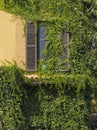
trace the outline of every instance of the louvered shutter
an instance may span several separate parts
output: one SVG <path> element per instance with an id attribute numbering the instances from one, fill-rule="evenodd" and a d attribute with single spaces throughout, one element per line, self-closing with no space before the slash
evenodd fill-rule
<path id="1" fill-rule="evenodd" d="M 37 69 L 37 49 L 36 36 L 36 32 L 35 23 L 31 22 L 27 22 L 26 25 L 26 71 L 36 71 Z"/>
<path id="2" fill-rule="evenodd" d="M 59 62 L 60 62 L 60 66 L 59 71 L 68 71 L 69 69 L 69 33 L 63 32 L 62 35 L 62 45 L 63 47 L 62 52 L 59 59 L 60 59 Z"/>

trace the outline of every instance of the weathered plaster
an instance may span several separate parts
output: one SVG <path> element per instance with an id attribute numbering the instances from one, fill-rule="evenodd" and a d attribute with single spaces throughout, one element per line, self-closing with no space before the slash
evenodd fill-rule
<path id="1" fill-rule="evenodd" d="M 25 43 L 24 28 L 23 30 L 24 26 L 24 21 L 19 18 L 14 17 L 12 14 L 7 13 L 3 11 L 0 11 L 0 62 L 1 60 L 0 65 L 7 60 L 7 61 L 11 62 L 16 61 L 19 66 L 23 67 L 23 65 L 25 62 Z"/>

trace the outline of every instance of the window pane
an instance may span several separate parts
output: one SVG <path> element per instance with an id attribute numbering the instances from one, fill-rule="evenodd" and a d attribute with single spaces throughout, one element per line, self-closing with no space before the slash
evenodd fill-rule
<path id="1" fill-rule="evenodd" d="M 47 42 L 45 41 L 40 41 L 39 51 L 40 55 L 39 53 L 39 58 L 42 59 L 43 57 L 43 51 L 45 46 Z"/>
<path id="2" fill-rule="evenodd" d="M 41 39 L 45 39 L 46 37 L 46 26 L 44 26 L 40 25 L 39 28 L 39 37 L 40 41 Z"/>

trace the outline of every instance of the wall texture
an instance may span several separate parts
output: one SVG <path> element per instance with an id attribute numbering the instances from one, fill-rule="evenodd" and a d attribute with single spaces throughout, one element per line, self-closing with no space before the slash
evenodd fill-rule
<path id="1" fill-rule="evenodd" d="M 19 18 L 16 17 L 10 14 L 3 11 L 0 11 L 0 65 L 7 60 L 7 61 L 11 62 L 16 61 L 19 66 L 24 67 L 25 61 L 25 43 L 24 28 L 24 21 Z"/>

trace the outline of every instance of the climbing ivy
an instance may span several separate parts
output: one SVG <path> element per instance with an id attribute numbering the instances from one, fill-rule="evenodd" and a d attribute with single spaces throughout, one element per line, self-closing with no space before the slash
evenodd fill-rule
<path id="1" fill-rule="evenodd" d="M 17 78 L 8 78 L 10 77 L 9 72 L 15 77 L 17 71 L 13 71 L 13 69 L 3 68 L 2 67 L 1 79 L 3 75 L 2 72 L 7 72 L 3 74 L 5 75 L 4 80 L 5 81 L 1 80 L 0 85 L 1 93 L 1 119 L 2 129 L 18 129 L 24 129 L 28 130 L 33 129 L 62 130 L 87 130 L 91 129 L 90 124 L 90 119 L 89 115 L 91 114 L 91 95 L 96 89 L 96 75 L 94 73 L 97 68 L 97 50 L 96 46 L 97 38 L 97 2 L 94 0 L 74 0 L 76 1 L 68 0 L 50 0 L 52 1 L 44 0 L 1 0 L 0 7 L 1 9 L 11 13 L 29 21 L 43 21 L 48 28 L 48 34 L 49 46 L 46 47 L 44 51 L 44 60 L 40 61 L 39 72 L 39 78 L 31 80 L 26 79 L 26 81 L 23 80 L 23 85 L 21 83 L 18 77 L 20 74 L 19 72 Z M 62 52 L 61 46 L 62 40 L 60 36 L 61 32 L 68 32 L 70 36 L 70 43 L 67 45 L 69 49 L 69 56 L 66 60 L 66 62 L 69 61 L 70 69 L 69 73 L 55 71 L 60 67 L 58 60 L 60 54 L 59 49 L 60 48 Z M 10 88 L 15 95 L 15 97 L 20 97 L 13 99 L 8 88 Z M 22 99 L 23 90 L 25 89 L 26 96 L 25 98 L 24 94 Z M 45 65 L 44 69 L 41 69 L 41 65 Z M 16 106 L 19 110 L 15 110 Z M 6 106 L 9 109 L 5 110 Z M 18 88 L 16 84 L 20 85 Z M 7 121 L 8 117 L 10 121 Z M 24 84 L 24 89 L 22 89 L 23 86 Z M 25 125 L 25 121 L 27 122 Z"/>
<path id="2" fill-rule="evenodd" d="M 23 115 L 22 108 L 21 110 L 22 103 L 22 99 L 24 92 L 22 84 L 23 80 L 22 72 L 21 72 L 19 68 L 14 65 L 15 66 L 9 67 L 11 66 L 7 67 L 0 67 L 0 129 L 3 130 L 24 130 L 26 129 L 25 124 L 25 117 Z"/>
<path id="3" fill-rule="evenodd" d="M 90 77 L 83 75 L 70 75 L 64 76 L 64 74 L 62 78 L 62 75 L 54 75 L 51 77 L 46 77 L 43 81 L 43 78 L 37 79 L 33 83 L 33 79 L 26 81 L 25 88 L 27 95 L 28 98 L 26 98 L 24 106 L 24 111 L 28 124 L 28 128 L 34 130 L 35 128 L 39 130 L 39 129 L 42 130 L 42 129 L 47 130 L 62 130 L 64 129 L 69 130 L 67 129 L 74 130 L 83 130 L 83 129 L 87 130 L 91 130 L 91 95 L 94 88 L 94 81 L 95 83 L 95 87 L 96 85 L 95 79 L 90 79 Z M 35 85 L 38 81 L 39 84 L 37 86 Z M 29 108 L 29 112 L 28 110 Z"/>
<path id="4" fill-rule="evenodd" d="M 42 130 L 62 130 L 64 129 L 69 130 L 67 129 L 81 130 L 85 129 L 87 130 L 91 130 L 91 101 L 92 99 L 91 94 L 93 94 L 93 90 L 96 88 L 97 84 L 96 79 L 91 77 L 87 75 L 76 75 L 72 74 L 66 75 L 58 74 L 50 76 L 42 77 L 41 76 L 35 79 L 33 79 L 25 78 L 22 71 L 15 65 L 13 66 L 5 66 L 0 68 L 0 122 L 0 129 L 3 130 L 15 130 L 13 129 L 19 130 L 23 130 L 21 129 L 28 130 L 35 130 L 33 129 Z"/>
<path id="5" fill-rule="evenodd" d="M 22 18 L 24 18 L 27 22 L 27 20 L 32 21 L 41 21 L 46 22 L 46 26 L 48 26 L 48 36 L 49 46 L 47 46 L 47 48 L 44 54 L 45 57 L 43 61 L 46 67 L 45 66 L 46 71 L 45 69 L 46 74 L 48 72 L 52 74 L 52 72 L 55 73 L 55 70 L 59 68 L 60 64 L 58 60 L 60 54 L 59 49 L 60 48 L 62 52 L 61 45 L 62 39 L 61 41 L 60 35 L 62 32 L 68 32 L 70 36 L 70 44 L 67 45 L 70 49 L 69 53 L 70 51 L 69 60 L 68 57 L 65 61 L 65 63 L 69 61 L 71 73 L 87 73 L 91 76 L 91 72 L 97 68 L 96 62 L 97 56 L 97 51 L 96 47 L 97 37 L 96 29 L 97 23 L 97 3 L 95 0 L 91 1 L 83 0 L 77 0 L 73 1 L 67 0 L 66 1 L 62 0 L 50 0 L 52 1 L 44 0 L 40 0 L 42 1 L 36 0 L 24 0 L 26 1 L 20 0 L 2 0 L 1 5 L 1 9 L 21 17 Z M 49 51 L 47 51 L 48 48 Z M 47 61 L 48 58 L 48 63 Z"/>

